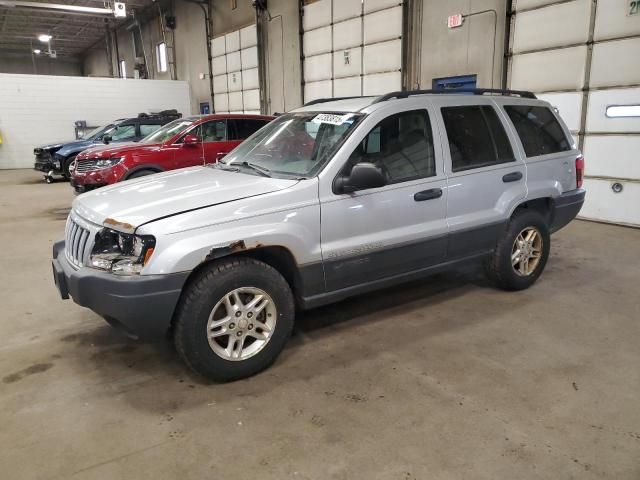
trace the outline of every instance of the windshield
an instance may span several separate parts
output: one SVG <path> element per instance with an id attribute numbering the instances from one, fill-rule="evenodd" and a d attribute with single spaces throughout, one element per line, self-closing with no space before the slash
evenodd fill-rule
<path id="1" fill-rule="evenodd" d="M 163 143 L 171 138 L 175 135 L 182 132 L 193 124 L 194 120 L 183 119 L 179 119 L 168 123 L 154 132 L 142 139 L 139 143 Z"/>
<path id="2" fill-rule="evenodd" d="M 97 139 L 102 136 L 102 134 L 113 127 L 113 124 L 109 124 L 109 125 L 98 127 L 94 129 L 89 132 L 84 134 L 83 138 L 90 140 Z"/>
<path id="3" fill-rule="evenodd" d="M 287 175 L 308 176 L 319 170 L 353 129 L 362 116 L 361 114 L 347 113 L 334 113 L 307 112 L 283 115 L 265 126 L 232 151 L 225 160 L 225 164 L 251 165 L 273 173 L 279 173 Z"/>

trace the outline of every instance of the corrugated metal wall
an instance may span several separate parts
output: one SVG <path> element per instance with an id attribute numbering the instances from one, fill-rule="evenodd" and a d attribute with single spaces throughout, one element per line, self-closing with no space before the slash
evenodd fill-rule
<path id="1" fill-rule="evenodd" d="M 510 88 L 532 90 L 557 107 L 582 148 L 586 159 L 585 186 L 588 190 L 587 200 L 581 214 L 584 218 L 625 224 L 640 225 L 640 135 L 640 116 L 614 118 L 607 114 L 607 107 L 615 105 L 640 105 L 640 14 L 631 14 L 631 2 L 623 0 L 575 0 L 569 1 L 515 0 L 512 21 Z"/>

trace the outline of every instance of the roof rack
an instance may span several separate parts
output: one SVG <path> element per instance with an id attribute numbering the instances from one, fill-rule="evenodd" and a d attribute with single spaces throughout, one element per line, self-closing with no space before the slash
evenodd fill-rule
<path id="1" fill-rule="evenodd" d="M 347 96 L 345 97 L 321 98 L 315 99 L 304 104 L 304 106 L 309 106 L 317 104 L 329 102 L 333 101 L 346 100 L 360 98 L 365 98 L 362 96 Z"/>
<path id="2" fill-rule="evenodd" d="M 536 99 L 535 94 L 529 91 L 525 91 L 504 89 L 486 89 L 480 88 L 478 89 L 441 89 L 435 90 L 431 89 L 425 90 L 399 91 L 389 93 L 379 97 L 374 100 L 373 104 L 389 100 L 395 98 L 400 99 L 415 95 L 432 94 L 471 94 L 476 95 L 493 94 L 514 96 L 518 96 L 524 98 Z"/>

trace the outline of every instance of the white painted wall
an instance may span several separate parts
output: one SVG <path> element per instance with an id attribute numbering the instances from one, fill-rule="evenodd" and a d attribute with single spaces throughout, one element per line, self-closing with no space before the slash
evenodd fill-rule
<path id="1" fill-rule="evenodd" d="M 74 139 L 74 121 L 86 120 L 88 125 L 102 125 L 119 118 L 136 116 L 141 112 L 174 108 L 185 115 L 189 115 L 191 108 L 189 86 L 185 81 L 143 80 L 8 74 L 0 74 L 0 133 L 4 141 L 0 146 L 0 169 L 17 168 L 33 168 L 33 148 L 40 145 Z"/>

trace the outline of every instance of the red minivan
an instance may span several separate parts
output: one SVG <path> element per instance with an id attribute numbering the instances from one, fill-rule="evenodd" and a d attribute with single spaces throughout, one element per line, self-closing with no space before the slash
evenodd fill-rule
<path id="1" fill-rule="evenodd" d="M 137 143 L 122 143 L 91 148 L 80 153 L 71 167 L 71 186 L 79 193 L 117 182 L 154 173 L 186 167 L 215 163 L 252 134 L 274 118 L 269 116 L 236 114 L 215 114 L 213 115 L 195 116 L 178 119 L 165 125 Z"/>

